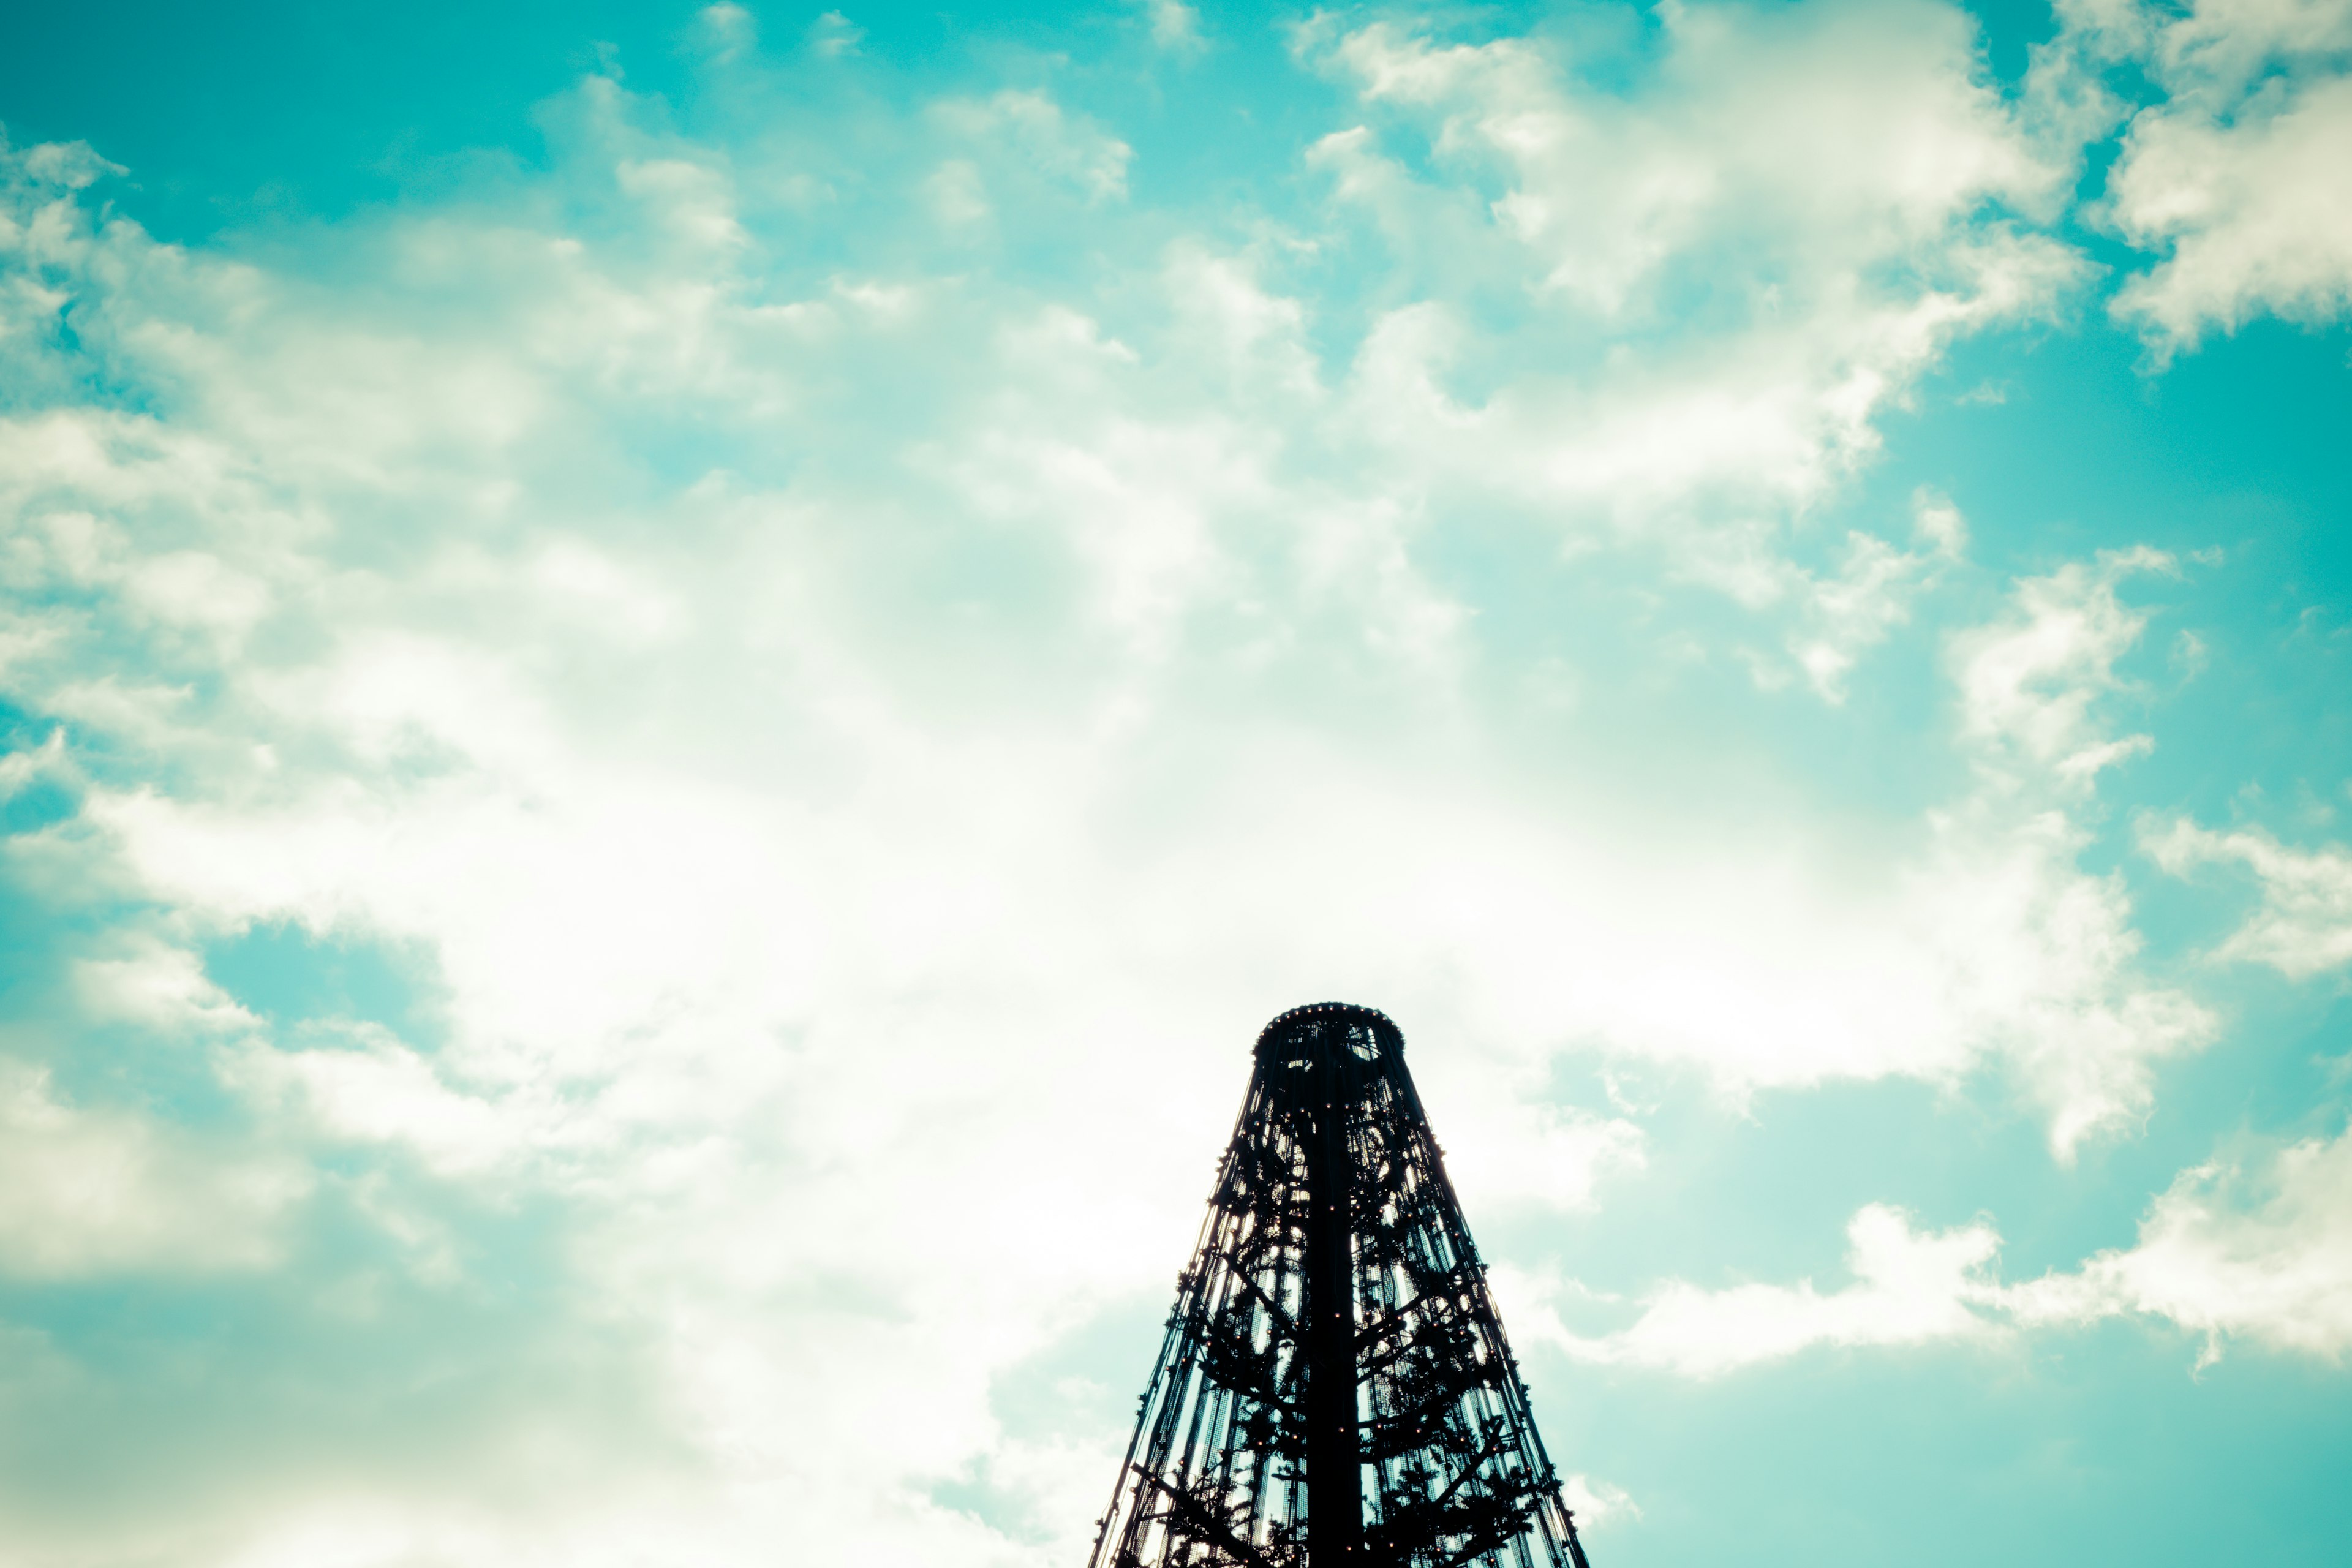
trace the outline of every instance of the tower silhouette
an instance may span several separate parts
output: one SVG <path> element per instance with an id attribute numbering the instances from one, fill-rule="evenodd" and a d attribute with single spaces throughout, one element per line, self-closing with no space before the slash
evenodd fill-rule
<path id="1" fill-rule="evenodd" d="M 1589 1568 L 1486 1288 L 1485 1276 L 1404 1061 L 1402 1035 L 1386 1016 L 1370 1008 L 1324 1003 L 1281 1014 L 1258 1037 L 1250 1086 L 1172 1315 L 1088 1568 Z"/>

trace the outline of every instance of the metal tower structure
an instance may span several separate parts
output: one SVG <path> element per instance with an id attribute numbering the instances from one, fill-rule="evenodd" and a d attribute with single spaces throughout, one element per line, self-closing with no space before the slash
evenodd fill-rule
<path id="1" fill-rule="evenodd" d="M 1090 1568 L 1589 1568 L 1489 1295 L 1478 1258 L 1403 1058 L 1402 1034 L 1386 1016 L 1368 1008 L 1326 1003 L 1283 1013 L 1259 1035 L 1249 1089 L 1177 1300 Z"/>

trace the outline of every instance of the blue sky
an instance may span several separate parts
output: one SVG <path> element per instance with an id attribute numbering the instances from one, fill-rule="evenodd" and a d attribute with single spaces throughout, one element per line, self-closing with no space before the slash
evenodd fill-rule
<path id="1" fill-rule="evenodd" d="M 1230 11 L 1168 3 L 1022 13 L 523 5 L 343 18 L 297 7 L 61 9 L 11 19 L 0 91 L 0 1557 L 42 1567 L 1082 1562 L 1263 1020 L 1328 996 L 1396 1016 L 1600 1568 L 1700 1563 L 2340 1561 L 2352 1447 L 2352 484 L 2340 451 L 2352 402 L 2352 5 L 2318 0 L 1958 7 L 1885 3 Z"/>

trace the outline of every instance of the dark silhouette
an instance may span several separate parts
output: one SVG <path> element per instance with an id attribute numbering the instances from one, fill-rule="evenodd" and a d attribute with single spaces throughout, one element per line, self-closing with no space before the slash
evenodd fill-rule
<path id="1" fill-rule="evenodd" d="M 1254 1074 L 1192 1265 L 1180 1278 L 1175 1311 L 1088 1568 L 1588 1568 L 1436 1146 L 1405 1065 L 1397 1026 L 1373 1009 L 1326 1003 L 1282 1014 L 1258 1037 Z"/>

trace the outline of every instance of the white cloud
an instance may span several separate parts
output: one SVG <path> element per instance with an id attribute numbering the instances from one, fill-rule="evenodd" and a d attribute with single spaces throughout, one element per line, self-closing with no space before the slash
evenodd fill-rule
<path id="1" fill-rule="evenodd" d="M 1664 103 L 1596 110 L 1523 47 L 1454 53 L 1374 29 L 1334 47 L 1381 105 L 1402 104 L 1462 165 L 1434 190 L 1372 134 L 1326 141 L 1318 163 L 1448 256 L 1378 303 L 1361 345 L 1332 360 L 1298 261 L 1332 236 L 1226 238 L 1126 214 L 1127 145 L 1039 92 L 981 92 L 898 126 L 897 208 L 824 221 L 872 248 L 803 266 L 804 169 L 632 130 L 626 95 L 594 83 L 545 209 L 404 211 L 341 235 L 320 279 L 163 247 L 42 190 L 12 207 L 10 241 L 43 268 L 8 342 L 68 384 L 58 299 L 152 411 L 27 410 L 0 421 L 16 700 L 78 723 L 59 757 L 92 775 L 79 816 L 39 848 L 86 886 L 124 889 L 119 945 L 76 954 L 92 996 L 239 1039 L 209 1059 L 243 1115 L 383 1178 L 360 1212 L 446 1279 L 470 1267 L 439 1207 L 547 1201 L 564 1215 L 558 1313 L 625 1325 L 655 1411 L 580 1447 L 657 1433 L 684 1469 L 548 1521 L 395 1486 L 253 1515 L 252 1563 L 623 1555 L 642 1544 L 722 1563 L 798 1530 L 811 1554 L 1007 1563 L 1066 1556 L 1091 1518 L 1033 1475 L 1044 1541 L 1029 1547 L 923 1497 L 983 1455 L 1013 1475 L 1037 1458 L 992 1410 L 990 1380 L 1108 1302 L 1165 1288 L 1265 1016 L 1318 994 L 1384 1001 L 1402 1018 L 1472 1203 L 1588 1204 L 1644 1157 L 1639 1125 L 1554 1105 L 1541 1089 L 1563 1054 L 1674 1064 L 1733 1096 L 1837 1079 L 2015 1073 L 2064 1148 L 2144 1109 L 2150 1058 L 2203 1037 L 2194 1004 L 2142 976 L 2120 888 L 2078 868 L 2088 790 L 2116 744 L 2098 709 L 2137 624 L 2104 565 L 2040 578 L 1954 653 L 1972 783 L 1932 817 L 1754 796 L 1732 763 L 1700 804 L 1652 793 L 1596 742 L 1564 763 L 1476 684 L 1511 668 L 1481 594 L 1576 545 L 1649 559 L 1754 618 L 1703 645 L 1781 648 L 1824 696 L 1850 689 L 1959 553 L 1958 514 L 1923 496 L 1907 548 L 1853 533 L 1815 562 L 1800 523 L 1876 445 L 1876 424 L 1956 335 L 2049 309 L 2080 264 L 2003 216 L 2046 199 L 2048 169 L 1971 75 L 1966 29 L 1945 14 L 1677 16 Z M 194 963 L 195 942 L 268 921 L 421 953 L 446 1016 L 434 1043 L 352 1028 L 264 1031 Z M 1876 1226 L 1862 1305 L 1796 1292 L 1777 1334 L 1919 1332 L 1971 1240 Z M 1649 330 L 1661 289 L 1751 244 L 1788 286 L 1739 273 L 1726 321 L 1677 343 L 1573 339 Z M 985 226 L 1015 208 L 1069 219 L 1114 285 L 988 269 Z M 1539 289 L 1518 334 L 1480 324 L 1474 268 Z M 1431 564 L 1465 518 L 1496 543 L 1486 581 Z M 1589 247 L 1566 202 L 1624 216 L 1627 245 Z M 1681 667 L 1637 620 L 1622 638 L 1637 670 Z M 1118 1437 L 1071 1467 L 1108 1479 Z M 1844 132 L 1893 112 L 1887 141 Z"/>
<path id="2" fill-rule="evenodd" d="M 38 783 L 73 780 L 74 771 L 65 747 L 65 738 L 62 727 L 53 728 L 39 744 L 0 754 L 0 802 L 5 802 Z"/>
<path id="3" fill-rule="evenodd" d="M 1182 0 L 1135 0 L 1136 6 L 1147 18 L 1153 42 L 1161 48 L 1179 53 L 1199 50 L 1203 44 L 1197 8 Z"/>
<path id="4" fill-rule="evenodd" d="M 2228 98 L 2243 92 L 2269 71 L 2352 54 L 2352 6 L 2344 0 L 2199 0 L 2171 16 L 2152 6 L 2142 6 L 2140 21 L 2168 86 L 2192 99 Z"/>
<path id="5" fill-rule="evenodd" d="M 1657 77 L 1634 101 L 1577 91 L 1538 46 L 1511 38 L 1483 46 L 1438 46 L 1380 23 L 1337 39 L 1329 47 L 1370 100 L 1428 109 L 1443 118 L 1433 140 L 1441 157 L 1495 160 L 1510 182 L 1491 207 L 1500 230 L 1541 257 L 1545 284 L 1604 314 L 1626 310 L 1675 260 L 1735 234 L 1804 268 L 1791 282 L 1807 292 L 1888 260 L 1929 265 L 1990 203 L 2047 208 L 2060 173 L 2039 157 L 1992 89 L 1970 69 L 1971 29 L 1964 16 L 1938 5 L 1900 5 L 1772 12 L 1729 6 L 1664 12 Z"/>
<path id="6" fill-rule="evenodd" d="M 1039 91 L 1006 89 L 984 100 L 952 100 L 940 104 L 933 112 L 952 137 L 964 145 L 982 148 L 1000 143 L 1040 174 L 1072 184 L 1094 201 L 1113 200 L 1126 195 L 1127 168 L 1134 154 L 1128 145 L 1085 117 L 1070 114 L 1050 97 Z"/>
<path id="7" fill-rule="evenodd" d="M 2352 140 L 2352 79 L 2337 79 L 2294 90 L 2277 89 L 2242 108 L 2227 126 L 2189 111 L 2145 115 L 2135 123 L 2109 183 L 2111 219 L 2126 238 L 2139 248 L 2163 251 L 2164 260 L 2118 292 L 2114 310 L 2164 342 L 2192 347 L 2209 326 L 2231 331 L 2260 311 L 2308 320 L 2330 320 L 2352 304 L 2352 182 L 2341 152 Z"/>
<path id="8" fill-rule="evenodd" d="M 1343 32 L 1326 17 L 1301 29 L 1301 50 L 1358 89 L 1369 123 L 1327 135 L 1309 153 L 1345 213 L 1360 214 L 1401 258 L 1415 292 L 1373 319 L 1339 395 L 1350 426 L 1373 437 L 1395 490 L 1460 497 L 1560 534 L 1571 550 L 1614 547 L 1664 559 L 1672 575 L 1800 623 L 1777 639 L 1811 689 L 1836 701 L 1858 657 L 1904 616 L 1936 559 L 1858 533 L 1829 565 L 1801 565 L 1804 520 L 1875 454 L 1885 411 L 1904 405 L 1957 338 L 2052 314 L 2087 275 L 2084 259 L 2024 220 L 2055 209 L 2064 168 L 1976 72 L 1971 23 L 1943 6 L 1835 6 L 1774 9 L 1675 7 L 1661 14 L 1655 53 L 1620 62 L 1640 90 L 1580 81 L 1581 59 L 1526 39 L 1446 45 L 1384 23 Z M 1504 290 L 1530 301 L 1509 334 L 1477 330 L 1478 300 Z M 1776 681 L 1787 668 L 1776 655 L 1758 673 Z"/>
<path id="9" fill-rule="evenodd" d="M 806 36 L 812 51 L 820 58 L 834 58 L 856 53 L 865 36 L 864 30 L 852 22 L 839 10 L 824 12 L 808 27 Z"/>
<path id="10" fill-rule="evenodd" d="M 2126 1125 L 2151 1105 L 2153 1064 L 2207 1044 L 2218 1026 L 2210 1011 L 2181 990 L 2141 982 L 2135 970 L 2141 945 L 2120 876 L 2084 873 L 2076 859 L 2089 840 L 2084 816 L 2099 773 L 2150 748 L 2147 735 L 2116 736 L 2103 721 L 2100 700 L 2123 684 L 2116 665 L 2137 642 L 2147 617 L 2117 598 L 2118 583 L 2137 573 L 2170 570 L 2168 557 L 2143 549 L 2112 553 L 2018 584 L 2008 614 L 1953 638 L 1950 652 L 1979 785 L 1970 798 L 1942 821 L 1937 869 L 1920 887 L 1960 955 L 1953 973 L 1959 994 L 1988 1005 L 1983 1026 L 2009 1042 L 2023 1079 L 2052 1112 L 2051 1144 L 2065 1159 L 2085 1136 Z"/>
<path id="11" fill-rule="evenodd" d="M 1964 520 L 1948 500 L 1924 489 L 1913 498 L 1914 528 L 1920 548 L 1903 552 L 1859 530 L 1849 534 L 1837 574 L 1823 580 L 1797 573 L 1798 592 L 1808 607 L 1804 625 L 1790 635 L 1788 650 L 1816 691 L 1832 704 L 1843 701 L 1843 680 L 1864 651 L 1879 643 L 1907 618 L 1911 603 L 1940 570 L 1961 556 L 1967 536 Z"/>
<path id="12" fill-rule="evenodd" d="M 2120 60 L 2137 60 L 2161 89 L 2161 97 L 2132 112 L 2089 108 L 2078 130 L 2095 136 L 2128 112 L 2130 121 L 2097 212 L 2129 243 L 2159 258 L 2154 267 L 2127 281 L 2111 301 L 2116 318 L 2137 325 L 2163 355 L 2193 345 L 2209 328 L 2232 331 L 2257 312 L 2325 321 L 2352 303 L 2352 185 L 2340 149 L 2352 138 L 2352 83 L 2342 73 L 2352 58 L 2352 6 L 2342 0 L 2200 0 L 2177 14 L 2148 6 L 2062 6 L 2064 26 L 2039 68 L 2052 82 L 2064 76 L 2091 99 L 2112 104 L 2113 95 L 2088 83 Z"/>
<path id="13" fill-rule="evenodd" d="M 730 0 L 719 0 L 698 10 L 695 21 L 714 58 L 722 62 L 732 60 L 757 45 L 758 36 L 757 19 L 751 11 Z"/>
<path id="14" fill-rule="evenodd" d="M 1570 1473 L 1562 1479 L 1565 1498 L 1580 1528 L 1580 1533 L 1610 1527 L 1612 1521 L 1637 1521 L 1643 1516 L 1640 1506 L 1625 1489 L 1612 1483 L 1580 1473 Z"/>
<path id="15" fill-rule="evenodd" d="M 2024 1322 L 2084 1322 L 2126 1311 L 2158 1316 L 2207 1337 L 2204 1361 L 2217 1359 L 2230 1338 L 2339 1361 L 2352 1347 L 2352 1132 L 2297 1142 L 2255 1163 L 2213 1163 L 2183 1173 L 2152 1205 L 2133 1247 L 2098 1254 L 2075 1271 L 2016 1286 L 2004 1302 Z"/>
<path id="16" fill-rule="evenodd" d="M 196 1139 L 173 1126 L 128 1110 L 77 1106 L 57 1096 L 48 1072 L 20 1061 L 0 1058 L 0 1271 L 19 1278 L 53 1279 L 259 1269 L 278 1262 L 284 1251 L 284 1222 L 310 1188 L 310 1175 L 300 1164 Z"/>
<path id="17" fill-rule="evenodd" d="M 1449 1084 L 1444 1121 L 1446 1168 L 1469 1213 L 1486 1214 L 1511 1202 L 1532 1203 L 1570 1209 L 1591 1206 L 1601 1180 L 1639 1171 L 1645 1163 L 1645 1138 L 1639 1125 L 1624 1119 L 1606 1119 L 1538 1103 L 1499 1089 L 1474 1097 L 1463 1095 L 1459 1084 Z"/>
<path id="18" fill-rule="evenodd" d="M 277 1112 L 296 1108 L 296 1115 L 332 1139 L 404 1145 L 437 1171 L 460 1175 L 478 1175 L 515 1156 L 526 1115 L 443 1084 L 429 1060 L 377 1028 L 362 1026 L 352 1039 L 296 1051 L 253 1048 L 230 1056 L 222 1066 L 222 1079 L 255 1102 Z M 543 1106 L 530 1121 L 551 1121 Z"/>
<path id="19" fill-rule="evenodd" d="M 2306 851 L 2290 848 L 2258 828 L 2222 832 L 2202 828 L 2184 817 L 2165 826 L 2144 824 L 2140 847 L 2167 873 L 2185 878 L 2205 865 L 2239 865 L 2252 872 L 2262 886 L 2262 907 L 2216 950 L 2220 958 L 2266 963 L 2293 978 L 2305 978 L 2352 962 L 2352 852 L 2335 846 Z"/>
<path id="20" fill-rule="evenodd" d="M 1571 1282 L 1498 1269 L 1497 1287 L 1517 1336 L 1587 1360 L 1705 1379 L 1826 1346 L 1889 1346 L 1990 1342 L 2022 1330 L 2077 1327 L 2126 1313 L 2158 1318 L 2204 1339 L 2200 1366 L 2217 1361 L 2231 1340 L 2338 1362 L 2352 1349 L 2352 1132 L 2304 1141 L 2246 1163 L 2213 1163 L 2183 1172 L 2150 1206 L 2133 1247 L 2100 1252 L 2075 1268 L 2012 1285 L 2001 1282 L 1996 1261 L 2001 1240 L 1989 1221 L 1923 1233 L 1903 1211 L 1880 1204 L 1861 1208 L 1848 1226 L 1850 1284 L 1824 1293 L 1807 1279 L 1790 1286 L 1752 1282 L 1713 1290 L 1676 1279 L 1648 1293 L 1633 1323 L 1600 1336 L 1580 1335 L 1563 1323 L 1562 1304 L 1586 1314 Z"/>
<path id="21" fill-rule="evenodd" d="M 1982 1298 L 2000 1239 L 1989 1225 L 1979 1223 L 1941 1232 L 1917 1232 L 1906 1213 L 1881 1204 L 1860 1209 L 1848 1226 L 1850 1285 L 1823 1294 L 1809 1279 L 1790 1287 L 1757 1283 L 1710 1291 L 1676 1280 L 1646 1296 L 1640 1318 L 1626 1329 L 1598 1338 L 1581 1338 L 1561 1328 L 1546 1305 L 1530 1299 L 1512 1321 L 1529 1321 L 1541 1339 L 1580 1359 L 1659 1369 L 1689 1377 L 1711 1377 L 1817 1347 L 1906 1345 L 1986 1335 L 1994 1326 L 1972 1310 L 1969 1302 Z"/>
<path id="22" fill-rule="evenodd" d="M 621 191 L 646 204 L 656 225 L 683 244 L 720 252 L 730 251 L 747 242 L 734 211 L 730 184 L 722 173 L 683 158 L 622 159 L 614 171 Z"/>
<path id="23" fill-rule="evenodd" d="M 2110 736 L 2091 719 L 2094 703 L 2117 687 L 2115 664 L 2137 640 L 2146 617 L 2124 606 L 2115 592 L 2120 580 L 2137 572 L 2172 570 L 2169 556 L 2141 549 L 2101 556 L 2095 564 L 2074 563 L 2019 585 L 2015 613 L 1959 639 L 1955 645 L 1966 731 L 1984 746 L 1987 766 L 2005 772 L 2022 768 L 2075 792 L 2088 788 L 2099 772 L 2146 751 L 2153 743 L 2147 735 Z"/>
<path id="24" fill-rule="evenodd" d="M 149 937 L 132 937 L 123 944 L 131 950 L 122 955 L 77 960 L 73 969 L 74 982 L 89 1016 L 102 1022 L 129 1021 L 165 1034 L 203 1036 L 248 1028 L 258 1021 L 206 976 L 195 953 Z"/>
<path id="25" fill-rule="evenodd" d="M 953 158 L 944 162 L 926 179 L 924 187 L 940 223 L 954 229 L 982 223 L 992 216 L 984 178 L 977 165 L 968 159 Z"/>
<path id="26" fill-rule="evenodd" d="M 1412 513 L 1293 469 L 1276 415 L 1316 418 L 1324 392 L 1298 348 L 1299 313 L 1236 265 L 1181 252 L 1167 280 L 1218 385 L 1246 374 L 1260 419 L 1161 406 L 1169 377 L 1139 374 L 1139 352 L 1072 309 L 1008 310 L 979 339 L 999 380 L 912 455 L 972 522 L 1077 575 L 1071 594 L 1046 572 L 1005 585 L 1036 599 L 1023 635 L 989 645 L 1016 668 L 1065 635 L 1089 652 L 1047 679 L 1069 706 L 971 734 L 944 724 L 880 612 L 902 591 L 899 564 L 843 548 L 911 502 L 807 489 L 783 498 L 706 483 L 672 503 L 670 526 L 726 544 L 700 559 L 526 526 L 504 552 L 425 542 L 401 575 L 254 551 L 330 632 L 298 662 L 241 670 L 236 711 L 278 753 L 350 758 L 349 772 L 226 775 L 214 801 L 101 789 L 89 805 L 150 887 L 223 921 L 279 917 L 415 937 L 441 954 L 475 1049 L 505 1078 L 544 1049 L 590 1077 L 625 1058 L 629 1034 L 718 1016 L 754 1035 L 823 1014 L 812 977 L 832 971 L 838 997 L 904 983 L 946 955 L 974 974 L 1017 929 L 1033 954 L 1072 938 L 1051 897 L 1112 898 L 1085 880 L 1038 887 L 1034 869 L 1139 853 L 1125 837 L 1072 847 L 1066 826 L 1149 789 L 1129 751 L 1230 647 L 1245 668 L 1297 670 L 1333 632 L 1279 605 L 1330 613 L 1339 639 L 1438 693 L 1459 669 L 1466 614 L 1417 573 Z M 1272 869 L 1313 881 L 1383 841 L 1400 859 L 1363 897 L 1464 980 L 1458 1001 L 1483 1026 L 1692 1063 L 1737 1090 L 1894 1072 L 1947 1080 L 1990 1059 L 2023 1063 L 2065 1127 L 2061 1145 L 2129 1113 L 2139 1060 L 2196 1034 L 2195 1009 L 2136 984 L 2126 910 L 2110 888 L 2072 874 L 2073 831 L 2034 812 L 1960 807 L 1925 826 L 1907 861 L 1871 889 L 1802 838 L 1731 862 L 1673 850 L 1676 824 L 1648 823 L 1624 846 L 1444 779 L 1387 778 L 1331 752 L 1267 743 L 1250 717 L 1188 741 L 1201 776 L 1251 779 L 1244 798 L 1206 797 L 1154 827 L 1161 844 L 1251 844 L 1249 851 L 1114 879 L 1192 910 L 1227 903 L 1220 878 L 1266 885 L 1264 942 L 1286 945 Z M 2127 629 L 2102 567 L 2026 585 L 2018 615 L 1963 650 L 1970 737 L 2027 768 L 2087 776 L 2096 748 L 2087 714 Z M 1799 605 L 1791 644 L 1829 691 L 1958 542 L 1957 517 L 1923 497 L 1915 552 L 1854 537 L 1835 573 L 1817 578 L 1759 553 L 1758 602 Z M 79 497 L 137 496 L 148 448 L 110 434 L 51 485 Z M 197 504 L 247 505 L 250 457 L 173 473 Z M 243 453 L 286 434 L 239 395 L 221 398 L 216 449 Z M 269 380 L 284 325 L 244 330 L 254 369 L 204 350 L 222 376 Z M 833 324 L 852 361 L 890 341 L 898 314 Z M 872 781 L 863 797 L 777 786 L 781 759 L 815 779 Z M 745 351 L 713 331 L 663 391 Z M 457 352 L 504 382 L 539 383 L 471 338 Z M 774 753 L 738 740 L 749 713 L 794 737 Z M 594 264 L 545 247 L 541 261 L 567 289 Z M 638 714 L 625 756 L 613 756 L 600 731 L 616 713 Z M 1367 975 L 1394 969 L 1341 956 L 1353 932 L 1315 961 Z M 526 318 L 512 361 L 531 367 L 544 327 Z M 568 411 L 533 402 L 515 438 Z M 482 625 L 530 629 L 521 646 L 472 634 Z M 436 400 L 441 372 L 424 368 L 415 395 Z M 671 605 L 698 605 L 691 637 Z"/>

